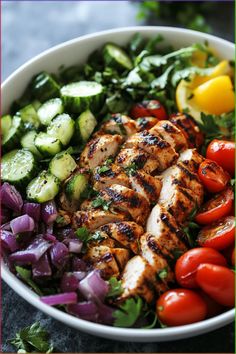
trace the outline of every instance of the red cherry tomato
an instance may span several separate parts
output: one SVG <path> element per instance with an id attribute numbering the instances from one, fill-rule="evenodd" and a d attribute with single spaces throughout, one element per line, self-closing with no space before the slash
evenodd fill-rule
<path id="1" fill-rule="evenodd" d="M 234 277 L 235 279 L 234 273 L 231 269 L 217 265 L 205 263 L 200 265 L 197 270 L 196 278 L 197 282 L 201 289 L 209 295 L 213 299 L 220 304 L 224 306 L 233 307 L 235 302 L 235 290 Z"/>
<path id="2" fill-rule="evenodd" d="M 235 267 L 235 247 L 232 252 L 231 258 L 231 262 L 234 267 Z"/>
<path id="3" fill-rule="evenodd" d="M 193 291 L 188 289 L 173 289 L 175 290 L 170 290 L 161 295 L 156 304 L 156 311 L 158 317 L 162 323 L 168 326 L 177 326 L 184 325 L 200 321 L 206 318 L 207 312 L 207 307 L 204 301 L 200 295 Z"/>
<path id="4" fill-rule="evenodd" d="M 231 188 L 228 188 L 222 192 L 218 195 L 215 196 L 203 205 L 201 209 L 195 218 L 196 222 L 200 224 L 210 224 L 220 219 L 221 218 L 230 214 L 233 206 L 233 202 L 234 196 L 233 192 Z"/>
<path id="5" fill-rule="evenodd" d="M 146 117 L 150 116 L 158 118 L 158 120 L 163 120 L 168 118 L 168 116 L 164 107 L 159 101 L 155 100 L 152 100 L 148 101 L 144 101 L 140 103 L 135 104 L 132 108 L 130 112 L 130 116 L 134 119 L 136 119 L 142 117 Z"/>
<path id="6" fill-rule="evenodd" d="M 234 243 L 235 235 L 235 219 L 233 216 L 229 216 L 221 219 L 219 221 L 207 226 L 206 226 L 199 232 L 197 240 L 200 246 L 213 248 L 217 250 L 222 250 L 228 247 Z"/>
<path id="7" fill-rule="evenodd" d="M 206 160 L 200 164 L 198 171 L 198 175 L 204 186 L 208 191 L 212 193 L 216 193 L 220 192 L 225 189 L 225 188 L 227 184 L 230 180 L 231 179 L 229 174 L 225 171 L 215 162 L 210 160 Z"/>
<path id="8" fill-rule="evenodd" d="M 220 140 L 214 139 L 208 146 L 206 153 L 206 158 L 216 162 L 225 170 L 229 172 L 232 177 L 235 173 L 235 142 Z"/>
<path id="9" fill-rule="evenodd" d="M 204 292 L 200 289 L 198 291 L 199 294 L 203 299 L 207 306 L 207 318 L 210 318 L 215 316 L 219 314 L 224 311 L 224 306 L 221 305 L 211 298 Z"/>
<path id="10" fill-rule="evenodd" d="M 175 274 L 177 282 L 182 286 L 186 288 L 197 288 L 198 286 L 196 279 L 196 274 L 198 266 L 203 263 L 210 263 L 219 265 L 226 266 L 227 263 L 224 257 L 217 251 L 211 248 L 203 247 L 195 248 L 191 249 L 182 255 L 177 261 L 175 267 Z"/>

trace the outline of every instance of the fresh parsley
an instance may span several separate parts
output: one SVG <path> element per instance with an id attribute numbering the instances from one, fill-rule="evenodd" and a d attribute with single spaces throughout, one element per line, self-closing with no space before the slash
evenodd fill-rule
<path id="1" fill-rule="evenodd" d="M 114 311 L 113 315 L 114 319 L 115 317 L 114 326 L 119 327 L 132 327 L 138 319 L 141 314 L 143 306 L 143 302 L 141 298 L 139 297 L 135 297 L 137 298 L 131 298 L 127 299 L 124 303 L 120 305 L 118 310 Z"/>
<path id="2" fill-rule="evenodd" d="M 77 229 L 75 234 L 79 239 L 80 240 L 84 243 L 84 247 L 85 246 L 90 242 L 95 241 L 100 242 L 105 239 L 100 231 L 95 231 L 94 233 L 90 233 L 86 227 L 82 227 Z"/>
<path id="3" fill-rule="evenodd" d="M 131 176 L 135 174 L 138 168 L 138 166 L 134 163 L 130 164 L 129 166 L 125 167 L 125 171 L 129 177 L 130 176 Z"/>
<path id="4" fill-rule="evenodd" d="M 123 293 L 123 289 L 121 284 L 121 280 L 117 280 L 117 278 L 115 277 L 111 277 L 108 282 L 109 282 L 109 291 L 107 295 L 107 298 L 117 297 Z"/>
<path id="5" fill-rule="evenodd" d="M 97 208 L 102 207 L 105 211 L 109 210 L 110 206 L 112 202 L 113 201 L 108 201 L 104 200 L 101 196 L 97 196 L 92 202 L 92 207 Z"/>
<path id="6" fill-rule="evenodd" d="M 157 276 L 162 280 L 164 280 L 168 275 L 168 268 L 166 267 L 164 268 L 158 272 Z"/>
<path id="7" fill-rule="evenodd" d="M 15 338 L 9 340 L 10 343 L 14 346 L 15 346 L 19 353 L 24 353 L 38 352 L 43 353 L 50 353 L 53 351 L 53 347 L 52 343 L 49 342 L 49 335 L 47 331 L 41 326 L 39 322 L 36 322 L 30 326 L 25 327 L 22 329 L 17 333 L 16 334 Z"/>
<path id="8" fill-rule="evenodd" d="M 43 294 L 39 287 L 36 284 L 32 279 L 32 275 L 31 270 L 29 270 L 25 268 L 18 266 L 15 267 L 18 274 L 24 282 L 28 284 L 38 295 L 42 296 Z"/>

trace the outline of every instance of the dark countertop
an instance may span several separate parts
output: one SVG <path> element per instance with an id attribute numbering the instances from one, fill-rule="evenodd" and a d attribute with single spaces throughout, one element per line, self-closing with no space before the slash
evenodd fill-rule
<path id="1" fill-rule="evenodd" d="M 111 28 L 129 26 L 140 24 L 136 20 L 136 6 L 127 1 L 74 1 L 47 1 L 43 2 L 33 1 L 2 1 L 2 34 L 3 38 L 2 55 L 2 76 L 3 80 L 24 62 L 51 46 L 81 35 Z M 67 327 L 61 323 L 52 319 L 31 306 L 10 289 L 4 282 L 2 288 L 2 334 L 3 352 L 14 351 L 14 348 L 7 344 L 7 339 L 14 337 L 16 332 L 23 327 L 38 321 L 47 328 L 58 352 L 234 352 L 234 327 L 230 325 L 208 334 L 185 340 L 161 343 L 126 343 L 108 340 L 88 335 Z M 233 40 L 233 19 L 227 16 L 227 26 L 225 26 L 225 9 L 229 4 L 219 4 L 223 11 L 219 10 L 219 17 L 212 20 L 216 28 L 215 33 L 229 40 Z"/>

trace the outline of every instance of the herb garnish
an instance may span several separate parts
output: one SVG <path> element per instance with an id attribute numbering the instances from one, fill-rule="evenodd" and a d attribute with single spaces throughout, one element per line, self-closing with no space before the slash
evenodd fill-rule
<path id="1" fill-rule="evenodd" d="M 32 275 L 31 270 L 29 270 L 25 268 L 18 266 L 15 267 L 17 272 L 25 283 L 27 283 L 38 295 L 42 296 L 43 294 L 39 287 L 38 287 L 32 279 Z"/>
<path id="2" fill-rule="evenodd" d="M 111 206 L 112 201 L 108 201 L 104 200 L 101 196 L 97 196 L 92 202 L 92 207 L 97 208 L 102 207 L 104 211 L 105 211 L 109 210 L 110 204 Z"/>
<path id="3" fill-rule="evenodd" d="M 93 232 L 95 233 L 90 233 L 88 229 L 85 227 L 80 227 L 82 228 L 78 228 L 75 233 L 78 238 L 84 243 L 84 246 L 87 246 L 88 243 L 94 241 L 100 242 L 100 241 L 104 240 L 105 237 L 103 237 L 101 232 L 99 231 Z"/>
<path id="4" fill-rule="evenodd" d="M 111 277 L 108 282 L 109 282 L 109 291 L 106 297 L 108 298 L 115 297 L 116 297 L 122 294 L 124 290 L 123 289 L 121 284 L 121 280 L 117 280 L 117 278 L 115 277 Z"/>
<path id="5" fill-rule="evenodd" d="M 113 316 L 115 319 L 114 326 L 121 327 L 129 327 L 133 326 L 139 317 L 142 311 L 143 304 L 143 300 L 139 297 L 135 297 L 137 298 L 131 298 L 127 299 L 124 303 L 120 305 L 118 310 L 114 311 Z"/>

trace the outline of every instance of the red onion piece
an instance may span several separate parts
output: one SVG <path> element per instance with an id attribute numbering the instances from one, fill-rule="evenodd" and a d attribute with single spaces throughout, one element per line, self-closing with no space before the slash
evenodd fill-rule
<path id="1" fill-rule="evenodd" d="M 113 312 L 114 314 L 115 309 L 102 303 L 101 303 L 97 305 L 98 309 L 99 318 L 99 322 L 104 323 L 102 324 L 107 324 L 112 325 L 114 321 Z"/>
<path id="2" fill-rule="evenodd" d="M 47 225 L 46 229 L 46 233 L 49 234 L 53 234 L 53 223 L 48 225 Z"/>
<path id="3" fill-rule="evenodd" d="M 43 238 L 40 234 L 33 242 L 33 243 L 28 246 L 25 250 L 19 251 L 14 253 L 9 256 L 9 261 L 14 262 L 21 265 L 30 263 L 34 263 L 38 261 L 43 254 L 51 247 L 50 243 L 43 239 Z"/>
<path id="4" fill-rule="evenodd" d="M 22 214 L 26 214 L 33 218 L 36 222 L 39 222 L 41 213 L 41 205 L 37 203 L 30 203 L 26 202 L 28 203 L 24 203 L 22 210 Z"/>
<path id="5" fill-rule="evenodd" d="M 90 300 L 98 301 L 102 301 L 106 298 L 105 297 L 109 290 L 109 287 L 107 283 L 102 279 L 98 270 L 94 270 L 88 274 L 79 284 L 78 290 L 81 292 L 85 299 Z"/>
<path id="6" fill-rule="evenodd" d="M 17 211 L 15 212 L 20 212 L 23 205 L 23 201 L 21 196 L 19 192 L 17 191 L 15 187 L 6 182 L 1 186 L 1 203 L 5 206 L 12 210 Z"/>
<path id="7" fill-rule="evenodd" d="M 74 239 L 76 240 L 71 240 L 68 242 L 68 246 L 69 252 L 76 253 L 80 253 L 82 249 L 83 243 L 79 240 Z"/>
<path id="8" fill-rule="evenodd" d="M 68 293 L 63 293 L 54 295 L 44 296 L 39 299 L 46 304 L 51 306 L 58 305 L 68 304 L 72 304 L 77 302 L 77 296 L 76 292 L 66 292 Z"/>
<path id="9" fill-rule="evenodd" d="M 60 268 L 64 265 L 67 260 L 69 252 L 67 247 L 64 244 L 60 242 L 56 242 L 52 247 L 50 250 L 51 261 L 55 267 Z"/>
<path id="10" fill-rule="evenodd" d="M 77 317 L 86 320 L 96 322 L 98 322 L 98 310 L 97 305 L 90 301 L 87 302 L 82 302 L 75 304 L 68 305 L 67 308 L 68 313 L 72 314 Z"/>
<path id="11" fill-rule="evenodd" d="M 80 281 L 86 277 L 87 273 L 85 272 L 67 272 L 63 274 L 60 285 L 61 291 L 66 292 L 76 291 L 78 289 L 79 281 Z"/>
<path id="12" fill-rule="evenodd" d="M 77 257 L 75 257 L 74 259 L 73 257 L 72 266 L 73 270 L 76 271 L 86 271 L 87 269 L 87 265 L 84 260 L 81 259 Z"/>
<path id="13" fill-rule="evenodd" d="M 56 205 L 54 201 L 55 200 L 51 200 L 47 202 L 46 202 L 41 205 L 41 216 L 43 221 L 48 225 L 53 223 L 56 219 L 58 215 Z"/>
<path id="14" fill-rule="evenodd" d="M 8 222 L 2 225 L 1 226 L 1 230 L 6 230 L 11 231 L 11 229 L 10 222 Z"/>
<path id="15" fill-rule="evenodd" d="M 10 221 L 10 224 L 13 234 L 17 234 L 26 232 L 33 231 L 35 226 L 35 224 L 34 219 L 29 216 L 25 214 L 25 215 L 20 216 Z"/>
<path id="16" fill-rule="evenodd" d="M 52 272 L 47 253 L 44 253 L 39 259 L 39 260 L 32 265 L 32 273 L 34 278 L 49 277 L 52 275 Z"/>
<path id="17" fill-rule="evenodd" d="M 55 236 L 51 234 L 47 233 L 43 235 L 44 239 L 53 243 L 57 241 L 56 236 Z"/>
<path id="18" fill-rule="evenodd" d="M 11 212 L 8 208 L 2 207 L 1 210 L 1 224 L 4 224 L 10 221 L 11 217 Z"/>
<path id="19" fill-rule="evenodd" d="M 14 235 L 10 232 L 5 230 L 1 230 L 1 240 L 3 248 L 12 252 L 14 252 L 19 249 L 19 247 L 18 243 L 16 239 L 16 235 Z"/>

